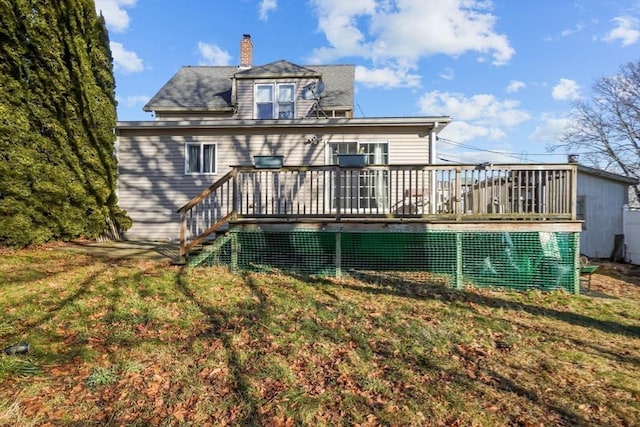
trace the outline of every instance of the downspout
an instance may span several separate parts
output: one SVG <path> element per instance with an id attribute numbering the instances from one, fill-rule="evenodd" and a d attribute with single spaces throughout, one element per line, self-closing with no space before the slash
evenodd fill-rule
<path id="1" fill-rule="evenodd" d="M 429 214 L 436 214 L 437 186 L 437 172 L 434 168 L 431 172 L 430 180 L 431 182 L 430 189 L 430 193 Z M 439 123 L 436 121 L 430 131 L 429 136 L 429 165 L 435 165 L 436 161 L 436 148 L 437 134 L 436 130 L 438 127 Z"/>
<path id="2" fill-rule="evenodd" d="M 437 135 L 436 130 L 440 124 L 436 121 L 430 131 L 429 136 L 429 156 L 428 161 L 430 165 L 436 164 L 436 147 Z"/>

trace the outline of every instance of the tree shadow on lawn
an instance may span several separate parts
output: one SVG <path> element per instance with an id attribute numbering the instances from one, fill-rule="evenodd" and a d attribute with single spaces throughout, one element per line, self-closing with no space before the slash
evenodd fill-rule
<path id="1" fill-rule="evenodd" d="M 500 308 L 515 311 L 522 311 L 532 315 L 548 317 L 574 325 L 597 329 L 603 332 L 618 334 L 635 338 L 640 338 L 640 327 L 612 321 L 602 320 L 580 314 L 532 305 L 520 302 L 511 301 L 495 296 L 484 295 L 479 293 L 452 289 L 443 284 L 436 284 L 429 282 L 420 283 L 397 276 L 382 277 L 379 275 L 367 272 L 353 272 L 353 277 L 366 282 L 380 284 L 374 288 L 345 283 L 341 286 L 376 294 L 385 294 L 420 299 L 437 299 L 452 302 L 456 301 L 473 303 L 491 308 Z"/>
<path id="2" fill-rule="evenodd" d="M 528 401 L 533 405 L 542 408 L 546 408 L 549 412 L 560 418 L 559 420 L 544 420 L 555 424 L 557 421 L 559 425 L 589 425 L 589 420 L 573 411 L 554 403 L 552 396 L 542 396 L 541 393 L 528 389 L 526 386 L 518 384 L 517 379 L 510 378 L 494 369 L 490 368 L 484 366 L 483 357 L 471 352 L 464 351 L 459 347 L 454 347 L 454 352 L 459 358 L 464 366 L 471 370 L 476 372 L 473 376 L 473 384 L 470 380 L 468 374 L 464 375 L 458 370 L 451 370 L 446 373 L 464 383 L 466 382 L 475 388 L 480 384 L 495 390 L 501 394 L 502 398 L 496 404 L 505 407 L 513 405 L 517 405 L 517 399 L 523 399 Z"/>
<path id="3" fill-rule="evenodd" d="M 249 273 L 242 276 L 243 282 L 250 290 L 254 298 L 244 299 L 240 302 L 242 313 L 250 314 L 239 319 L 230 316 L 230 312 L 212 306 L 201 301 L 196 291 L 190 287 L 184 268 L 176 275 L 176 285 L 180 292 L 200 309 L 211 325 L 207 335 L 220 339 L 224 346 L 228 364 L 239 398 L 246 406 L 245 417 L 238 421 L 244 424 L 255 424 L 261 421 L 261 400 L 252 396 L 250 389 L 252 374 L 245 369 L 241 361 L 242 352 L 233 341 L 233 336 L 243 329 L 258 341 L 265 339 L 255 327 L 256 322 L 268 323 L 268 304 L 267 297 L 257 281 Z M 398 361 L 415 373 L 426 373 L 435 378 L 444 377 L 459 390 L 469 390 L 473 393 L 483 393 L 477 388 L 480 384 L 497 390 L 500 394 L 511 393 L 528 400 L 534 405 L 543 408 L 564 422 L 581 425 L 588 424 L 586 419 L 566 408 L 557 405 L 551 400 L 547 401 L 532 391 L 497 372 L 485 370 L 490 378 L 483 380 L 455 368 L 443 367 L 439 358 L 431 354 L 397 353 L 383 342 L 376 342 L 370 350 L 385 360 Z M 543 313 L 527 305 L 450 289 L 441 284 L 420 284 L 405 280 L 400 280 L 392 284 L 382 282 L 378 276 L 368 278 L 379 286 L 370 287 L 322 279 L 314 280 L 320 292 L 333 300 L 341 299 L 328 286 L 335 286 L 360 292 L 398 296 L 420 299 L 436 299 L 447 302 L 466 301 L 488 306 L 527 311 L 537 314 Z M 358 337 L 352 336 L 350 330 L 343 332 L 350 336 L 336 338 L 336 334 L 319 330 L 316 336 L 318 340 L 328 339 L 338 346 L 343 345 L 345 341 L 359 342 Z M 390 381 L 396 381 L 400 371 L 395 372 L 395 365 L 390 365 L 383 369 L 385 378 Z M 428 393 L 428 390 L 407 391 L 407 396 L 396 396 L 396 399 L 409 398 L 419 400 L 425 398 L 420 393 Z M 469 355 L 460 353 L 460 358 L 473 362 Z M 328 328 L 321 324 L 317 324 L 317 328 Z M 359 279 L 366 280 L 367 276 L 363 275 Z M 300 280 L 293 276 L 288 276 L 295 280 Z M 430 385 L 437 388 L 442 385 Z"/>
<path id="4" fill-rule="evenodd" d="M 418 282 L 387 274 L 383 280 L 378 273 L 358 272 L 351 275 L 364 283 L 374 283 L 375 286 L 359 285 L 348 280 L 337 283 L 331 280 L 322 280 L 323 285 L 335 286 L 378 295 L 382 294 L 424 300 L 435 300 L 452 303 L 459 302 L 466 302 L 491 308 L 499 308 L 514 311 L 519 311 L 538 316 L 545 316 L 577 326 L 594 327 L 604 332 L 619 334 L 624 336 L 639 337 L 639 328 L 609 321 L 604 321 L 587 316 L 511 301 L 495 296 L 490 296 L 468 291 L 452 289 L 445 284 L 426 281 Z M 507 393 L 529 401 L 534 405 L 547 408 L 550 412 L 560 417 L 561 421 L 570 425 L 588 425 L 592 421 L 549 396 L 544 397 L 535 391 L 528 389 L 525 385 L 519 384 L 517 378 L 511 378 L 493 369 L 483 367 L 481 362 L 482 356 L 463 351 L 459 346 L 453 346 L 453 351 L 464 364 L 476 366 L 476 370 L 483 371 L 484 375 L 480 374 L 471 376 L 463 371 L 452 369 L 441 369 L 447 377 L 454 379 L 456 383 L 467 387 L 471 390 L 482 384 L 497 390 L 502 394 Z M 635 366 L 640 360 L 631 353 L 621 354 L 581 340 L 575 337 L 564 337 L 578 348 L 586 348 L 615 362 Z M 550 331 L 533 326 L 542 335 L 552 335 Z M 531 325 L 519 324 L 525 330 L 531 328 Z M 619 414 L 624 420 L 625 414 Z M 402 354 L 396 357 L 404 358 Z M 633 393 L 632 389 L 627 392 Z"/>
<path id="5" fill-rule="evenodd" d="M 110 268 L 105 267 L 87 276 L 77 285 L 77 289 L 72 293 L 56 302 L 50 306 L 42 307 L 45 314 L 32 320 L 25 321 L 21 319 L 9 317 L 5 312 L 5 323 L 15 323 L 20 325 L 17 329 L 17 334 L 24 336 L 28 336 L 28 331 L 40 327 L 55 317 L 61 311 L 66 307 L 85 296 L 89 293 L 91 286 L 98 277 Z M 94 261 L 88 261 L 73 265 L 74 268 L 80 268 L 92 265 Z M 41 294 L 37 294 L 32 299 L 39 299 L 38 305 L 42 306 L 43 303 Z M 53 279 L 53 276 L 45 274 L 41 280 L 49 279 Z M 60 271 L 55 275 L 63 275 L 68 274 L 68 271 Z M 35 301 L 23 300 L 23 303 L 35 304 Z"/>
<path id="6" fill-rule="evenodd" d="M 267 301 L 265 296 L 249 275 L 243 275 L 243 283 L 250 289 L 257 300 L 253 299 L 249 303 L 243 301 L 243 312 L 252 313 L 248 318 L 242 318 L 239 325 L 237 319 L 232 319 L 228 312 L 203 303 L 198 297 L 195 291 L 190 288 L 187 278 L 186 267 L 182 266 L 176 276 L 176 285 L 178 290 L 190 301 L 197 306 L 201 313 L 205 315 L 210 326 L 208 330 L 201 333 L 211 337 L 220 339 L 224 347 L 233 381 L 240 399 L 247 405 L 247 411 L 241 419 L 235 420 L 241 425 L 259 425 L 258 402 L 251 396 L 249 388 L 248 377 L 243 370 L 239 354 L 233 342 L 233 335 L 240 328 L 251 330 L 251 323 L 266 316 Z"/>
<path id="7" fill-rule="evenodd" d="M 143 269 L 135 269 L 132 273 L 106 280 L 103 276 L 126 261 L 111 260 L 107 265 L 83 277 L 79 283 L 74 283 L 74 292 L 44 307 L 42 302 L 38 303 L 43 309 L 43 314 L 30 320 L 24 320 L 7 318 L 6 322 L 20 324 L 13 334 L 14 340 L 36 340 L 36 345 L 31 347 L 38 360 L 46 365 L 55 365 L 67 363 L 92 351 L 107 351 L 109 345 L 114 344 L 122 348 L 133 347 L 134 343 L 126 340 L 118 340 L 110 335 L 114 332 L 121 332 L 121 328 L 114 328 L 113 322 L 118 309 L 118 300 L 123 296 L 122 291 L 131 283 L 141 283 L 146 275 L 152 274 L 155 269 L 165 267 L 160 264 L 151 265 Z M 100 319 L 88 319 L 85 324 L 80 315 L 63 314 L 76 303 L 89 302 L 94 298 L 100 307 L 106 308 L 106 311 Z M 88 261 L 73 265 L 73 269 L 95 265 L 95 259 L 89 257 Z M 83 324 L 89 329 L 84 333 L 77 328 Z M 136 316 L 129 314 L 126 327 Z M 53 324 L 45 331 L 38 330 L 49 323 Z M 70 274 L 67 270 L 57 274 Z M 142 341 L 136 340 L 135 345 L 139 345 Z M 137 290 L 142 298 L 144 292 Z M 80 325 L 74 325 L 75 321 L 80 321 Z"/>

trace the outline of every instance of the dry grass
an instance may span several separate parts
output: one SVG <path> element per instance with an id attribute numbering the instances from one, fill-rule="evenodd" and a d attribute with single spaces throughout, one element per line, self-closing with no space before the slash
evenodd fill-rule
<path id="1" fill-rule="evenodd" d="M 0 356 L 0 425 L 345 425 L 640 425 L 640 280 L 628 266 L 606 264 L 594 275 L 591 294 L 577 297 L 564 293 L 514 293 L 475 289 L 451 290 L 431 276 L 362 272 L 353 278 L 305 281 L 283 274 L 234 274 L 222 268 L 183 269 L 158 262 L 98 258 L 49 247 L 15 252 L 3 251 L 0 268 L 1 304 L 0 346 L 28 340 L 32 348 L 28 355 Z M 17 361 L 36 370 L 8 369 Z"/>

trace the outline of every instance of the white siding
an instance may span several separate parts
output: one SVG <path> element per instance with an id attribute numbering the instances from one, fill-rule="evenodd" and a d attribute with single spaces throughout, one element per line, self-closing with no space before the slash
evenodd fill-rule
<path id="1" fill-rule="evenodd" d="M 614 247 L 614 238 L 616 234 L 622 234 L 623 230 L 622 217 L 622 206 L 627 202 L 628 192 L 628 185 L 588 174 L 578 171 L 577 196 L 584 197 L 586 225 L 580 236 L 580 252 L 588 257 L 599 258 L 606 258 L 611 255 Z"/>
<path id="2" fill-rule="evenodd" d="M 640 209 L 630 209 L 627 207 L 624 213 L 624 231 L 626 248 L 625 255 L 626 261 L 640 266 Z"/>

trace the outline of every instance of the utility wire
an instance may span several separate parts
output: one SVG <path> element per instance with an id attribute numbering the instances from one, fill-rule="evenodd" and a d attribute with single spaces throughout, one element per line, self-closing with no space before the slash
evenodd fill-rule
<path id="1" fill-rule="evenodd" d="M 514 158 L 519 160 L 522 158 L 515 153 L 500 152 L 498 151 L 483 149 L 460 143 L 437 136 L 437 141 L 442 141 L 448 144 L 478 151 L 491 153 Z"/>
<path id="2" fill-rule="evenodd" d="M 504 152 L 480 148 L 454 141 L 438 136 L 437 135 L 436 139 L 450 145 L 461 147 L 476 151 L 485 152 L 521 159 L 521 154 L 523 153 Z M 566 154 L 560 153 L 527 153 L 526 156 L 566 156 Z M 574 154 L 581 155 L 596 154 L 599 152 L 584 152 L 580 153 L 572 153 Z"/>

